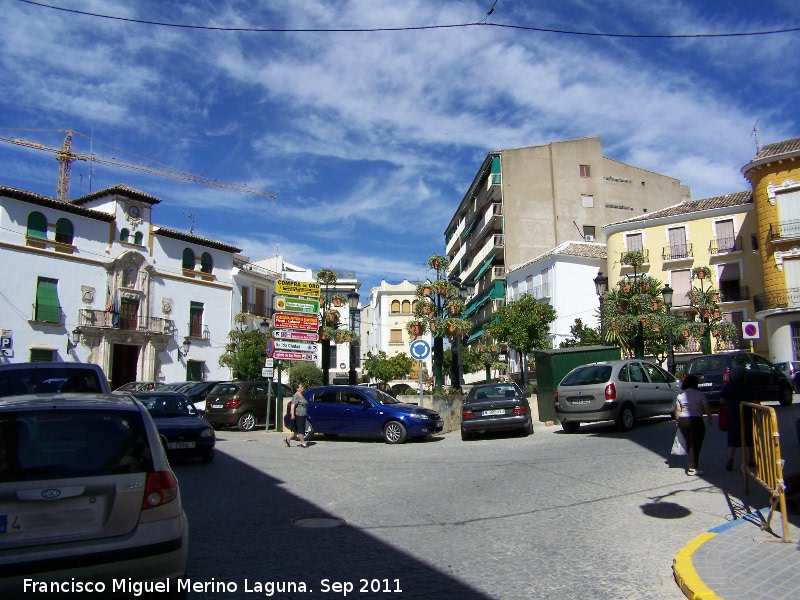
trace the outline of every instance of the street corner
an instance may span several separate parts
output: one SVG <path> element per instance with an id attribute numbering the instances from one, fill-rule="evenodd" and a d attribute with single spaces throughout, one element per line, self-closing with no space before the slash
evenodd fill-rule
<path id="1" fill-rule="evenodd" d="M 701 546 L 719 534 L 712 532 L 706 532 L 692 539 L 683 549 L 679 551 L 673 562 L 673 572 L 677 584 L 686 597 L 695 600 L 713 600 L 720 597 L 711 590 L 701 578 L 694 567 L 692 556 Z"/>

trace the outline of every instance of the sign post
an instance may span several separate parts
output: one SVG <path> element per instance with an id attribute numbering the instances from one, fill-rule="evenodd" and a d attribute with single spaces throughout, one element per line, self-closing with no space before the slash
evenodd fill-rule
<path id="1" fill-rule="evenodd" d="M 411 357 L 418 360 L 419 384 L 419 404 L 422 405 L 423 395 L 423 381 L 422 372 L 423 362 L 430 354 L 430 345 L 424 340 L 418 339 L 410 343 L 409 350 Z"/>

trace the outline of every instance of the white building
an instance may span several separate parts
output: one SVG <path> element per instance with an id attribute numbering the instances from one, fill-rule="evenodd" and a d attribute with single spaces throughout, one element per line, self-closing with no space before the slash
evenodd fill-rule
<path id="1" fill-rule="evenodd" d="M 506 273 L 507 301 L 515 301 L 524 293 L 530 293 L 540 302 L 552 305 L 558 318 L 550 326 L 550 336 L 553 341 L 553 347 L 558 347 L 561 342 L 570 337 L 570 327 L 580 318 L 586 327 L 599 328 L 599 299 L 596 293 L 594 280 L 598 272 L 605 269 L 607 252 L 605 244 L 576 241 L 570 241 L 561 244 L 548 252 L 522 264 L 513 267 Z M 513 351 L 509 359 L 511 373 L 520 372 L 520 360 Z"/>

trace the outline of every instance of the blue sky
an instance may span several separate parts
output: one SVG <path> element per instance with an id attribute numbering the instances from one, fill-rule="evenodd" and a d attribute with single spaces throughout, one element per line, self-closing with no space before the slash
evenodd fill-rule
<path id="1" fill-rule="evenodd" d="M 95 164 L 91 191 L 122 182 L 162 199 L 153 218 L 159 224 L 188 232 L 193 214 L 196 234 L 237 245 L 253 260 L 281 253 L 293 264 L 356 271 L 364 294 L 381 280 L 425 279 L 427 256 L 444 251 L 444 230 L 488 151 L 601 135 L 605 156 L 680 179 L 699 198 L 748 189 L 739 169 L 756 154 L 755 123 L 761 145 L 800 136 L 800 94 L 795 62 L 800 32 L 740 37 L 653 39 L 572 35 L 507 27 L 474 26 L 383 32 L 248 32 L 158 26 L 60 11 L 17 0 L 0 0 L 5 32 L 0 40 L 0 135 L 59 146 L 67 128 L 96 139 L 77 138 L 72 149 L 137 161 L 147 159 L 211 178 L 254 186 L 277 196 L 272 200 Z M 497 0 L 492 15 L 485 16 L 495 0 L 340 1 L 314 0 L 42 0 L 43 4 L 126 19 L 219 28 L 308 30 L 401 28 L 479 23 L 614 34 L 707 34 L 787 29 L 800 27 L 800 4 L 793 0 L 573 0 L 545 1 Z M 0 142 L 0 184 L 54 196 L 58 168 L 51 154 Z M 75 162 L 72 172 L 72 198 L 89 192 L 87 163 Z"/>

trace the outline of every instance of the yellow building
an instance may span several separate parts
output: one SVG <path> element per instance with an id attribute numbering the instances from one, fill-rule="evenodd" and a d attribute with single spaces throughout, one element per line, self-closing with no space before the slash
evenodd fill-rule
<path id="1" fill-rule="evenodd" d="M 674 289 L 672 312 L 694 317 L 688 292 L 694 287 L 712 287 L 720 291 L 719 306 L 725 319 L 736 324 L 739 334 L 739 342 L 727 343 L 712 339 L 712 352 L 739 348 L 751 349 L 767 357 L 767 342 L 765 338 L 750 340 L 742 336 L 742 323 L 752 321 L 755 315 L 752 297 L 762 291 L 761 261 L 756 213 L 751 191 L 744 191 L 711 198 L 684 201 L 672 206 L 602 227 L 607 240 L 607 265 L 610 290 L 621 278 L 633 276 L 634 269 L 620 263 L 622 253 L 639 249 L 645 255 L 645 264 L 638 270 L 638 274 L 645 273 Z M 688 355 L 701 352 L 700 339 L 690 338 L 676 352 L 676 363 L 680 364 Z M 711 279 L 693 279 L 693 268 L 710 267 Z"/>
<path id="2" fill-rule="evenodd" d="M 800 137 L 764 146 L 758 153 L 755 158 L 742 168 L 742 172 L 752 185 L 755 208 L 757 216 L 757 235 L 760 246 L 759 255 L 763 280 L 763 292 L 755 297 L 756 317 L 764 322 L 766 331 L 761 334 L 768 338 L 771 352 L 767 357 L 775 361 L 800 360 Z"/>

